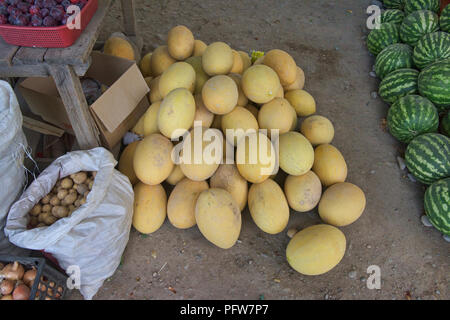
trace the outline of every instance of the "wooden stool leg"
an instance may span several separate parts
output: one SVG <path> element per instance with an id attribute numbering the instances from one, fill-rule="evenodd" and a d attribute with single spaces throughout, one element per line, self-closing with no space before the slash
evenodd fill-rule
<path id="1" fill-rule="evenodd" d="M 134 1 L 135 0 L 121 0 L 121 2 L 123 14 L 124 27 L 125 35 L 130 36 L 136 36 L 137 32 L 135 31 L 137 30 L 135 18 Z"/>
<path id="2" fill-rule="evenodd" d="M 67 114 L 77 139 L 79 145 L 81 149 L 90 149 L 96 147 L 101 146 L 98 129 L 89 111 L 87 103 L 83 93 L 80 81 L 72 66 L 64 65 L 58 66 L 50 66 L 49 69 L 58 89 L 60 95 L 65 106 Z"/>

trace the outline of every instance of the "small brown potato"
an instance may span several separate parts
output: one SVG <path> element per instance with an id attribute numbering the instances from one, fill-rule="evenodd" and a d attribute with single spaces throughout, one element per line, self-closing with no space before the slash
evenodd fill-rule
<path id="1" fill-rule="evenodd" d="M 78 196 L 77 192 L 75 190 L 71 189 L 69 193 L 62 201 L 62 205 L 66 206 L 74 203 Z"/>
<path id="2" fill-rule="evenodd" d="M 73 180 L 67 177 L 65 178 L 61 181 L 61 187 L 65 189 L 69 189 L 72 188 L 73 184 Z"/>
<path id="3" fill-rule="evenodd" d="M 42 212 L 51 212 L 52 206 L 53 205 L 48 204 L 44 204 L 46 205 L 42 206 Z"/>
<path id="4" fill-rule="evenodd" d="M 77 192 L 81 195 L 83 195 L 87 192 L 85 191 L 89 191 L 89 189 L 87 185 L 85 184 L 78 184 L 76 187 Z"/>
<path id="5" fill-rule="evenodd" d="M 51 213 L 49 212 L 43 212 L 45 213 L 41 213 L 38 217 L 38 222 L 43 223 L 45 218 L 51 215 Z"/>
<path id="6" fill-rule="evenodd" d="M 85 172 L 78 172 L 78 173 L 71 175 L 71 177 L 74 183 L 77 184 L 82 184 L 86 181 L 87 177 L 87 173 Z"/>
<path id="7" fill-rule="evenodd" d="M 58 220 L 55 216 L 51 215 L 48 216 L 44 218 L 44 223 L 49 226 L 56 222 Z"/>
<path id="8" fill-rule="evenodd" d="M 40 202 L 45 205 L 46 204 L 48 204 L 50 200 L 50 196 L 48 195 L 47 195 L 43 197 Z"/>
<path id="9" fill-rule="evenodd" d="M 78 208 L 79 207 L 81 206 L 81 202 L 80 204 L 81 199 L 77 199 L 74 203 L 74 206 Z"/>
<path id="10" fill-rule="evenodd" d="M 63 200 L 68 194 L 68 190 L 66 189 L 60 189 L 57 194 L 57 198 L 61 200 Z"/>
<path id="11" fill-rule="evenodd" d="M 35 227 L 39 222 L 37 217 L 32 216 L 31 218 L 30 216 L 30 219 L 29 224 L 33 227 Z"/>
<path id="12" fill-rule="evenodd" d="M 52 214 L 54 217 L 61 218 L 66 217 L 68 215 L 69 211 L 68 207 L 62 206 L 54 206 L 52 210 Z M 45 223 L 45 220 L 44 221 Z"/>
<path id="13" fill-rule="evenodd" d="M 50 200 L 50 204 L 54 206 L 56 206 L 60 205 L 60 200 L 55 194 Z"/>
<path id="14" fill-rule="evenodd" d="M 31 209 L 30 214 L 33 216 L 38 216 L 42 211 L 42 206 L 39 204 L 37 204 Z"/>

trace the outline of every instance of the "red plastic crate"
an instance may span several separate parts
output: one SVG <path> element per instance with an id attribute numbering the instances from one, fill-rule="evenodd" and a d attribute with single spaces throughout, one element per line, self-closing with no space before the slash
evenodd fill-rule
<path id="1" fill-rule="evenodd" d="M 8 43 L 14 45 L 28 47 L 61 48 L 69 47 L 75 42 L 89 23 L 98 8 L 98 0 L 89 0 L 86 5 L 80 12 L 81 29 L 70 29 L 65 25 L 54 27 L 28 27 L 16 26 L 8 24 L 4 25 L 0 25 L 0 36 Z"/>

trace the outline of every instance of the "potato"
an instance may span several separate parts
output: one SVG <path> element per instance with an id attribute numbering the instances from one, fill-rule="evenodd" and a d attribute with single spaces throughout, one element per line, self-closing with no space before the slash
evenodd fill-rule
<path id="1" fill-rule="evenodd" d="M 67 177 L 65 178 L 61 181 L 61 187 L 65 189 L 69 189 L 72 188 L 73 184 L 73 180 Z"/>
<path id="2" fill-rule="evenodd" d="M 54 216 L 50 215 L 45 217 L 43 222 L 47 225 L 49 226 L 56 222 L 58 219 Z"/>
<path id="3" fill-rule="evenodd" d="M 50 196 L 48 195 L 47 195 L 43 197 L 40 202 L 45 205 L 46 204 L 48 204 L 50 200 Z"/>
<path id="4" fill-rule="evenodd" d="M 56 206 L 60 205 L 60 200 L 55 194 L 50 200 L 50 204 L 54 206 Z"/>
<path id="5" fill-rule="evenodd" d="M 57 198 L 61 200 L 65 198 L 68 194 L 68 190 L 66 189 L 60 189 L 57 194 Z"/>
<path id="6" fill-rule="evenodd" d="M 48 226 L 46 224 L 42 222 L 43 223 L 39 223 L 36 227 L 37 228 L 44 227 Z"/>
<path id="7" fill-rule="evenodd" d="M 32 216 L 31 218 L 30 216 L 29 224 L 33 227 L 37 226 L 37 225 L 39 222 L 37 217 Z"/>
<path id="8" fill-rule="evenodd" d="M 87 177 L 87 173 L 85 172 L 79 172 L 70 176 L 75 184 L 82 184 L 86 181 Z"/>
<path id="9" fill-rule="evenodd" d="M 80 201 L 80 205 L 84 205 L 87 201 L 86 197 L 83 197 Z"/>
<path id="10" fill-rule="evenodd" d="M 53 205 L 48 204 L 44 204 L 46 205 L 42 206 L 42 212 L 51 212 L 52 206 Z"/>
<path id="11" fill-rule="evenodd" d="M 81 195 L 83 195 L 87 192 L 85 191 L 89 191 L 89 189 L 87 185 L 85 184 L 80 184 L 76 185 L 76 187 L 77 192 Z"/>
<path id="12" fill-rule="evenodd" d="M 51 215 L 51 213 L 50 212 L 47 212 L 39 214 L 38 218 L 38 222 L 39 222 L 43 223 L 45 218 Z"/>
<path id="13" fill-rule="evenodd" d="M 38 216 L 42 211 L 42 206 L 39 204 L 37 204 L 31 209 L 30 214 L 30 215 L 34 216 Z"/>
<path id="14" fill-rule="evenodd" d="M 54 206 L 52 210 L 52 214 L 54 217 L 61 218 L 66 217 L 68 215 L 69 211 L 68 207 L 62 206 Z"/>
<path id="15" fill-rule="evenodd" d="M 77 192 L 75 190 L 71 189 L 68 195 L 63 199 L 61 204 L 65 206 L 70 205 L 74 203 L 78 196 Z"/>

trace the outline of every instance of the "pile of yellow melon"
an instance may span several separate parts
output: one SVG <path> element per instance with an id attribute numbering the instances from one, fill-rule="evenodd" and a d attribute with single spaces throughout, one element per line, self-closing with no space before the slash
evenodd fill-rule
<path id="1" fill-rule="evenodd" d="M 241 229 L 241 214 L 247 205 L 252 219 L 259 228 L 268 234 L 278 234 L 287 228 L 291 208 L 298 212 L 307 212 L 318 206 L 319 214 L 324 223 L 303 229 L 295 234 L 288 245 L 286 253 L 289 264 L 300 273 L 310 275 L 325 273 L 337 265 L 345 253 L 346 241 L 344 234 L 337 227 L 349 225 L 359 218 L 365 207 L 365 195 L 359 187 L 346 181 L 347 165 L 340 151 L 331 144 L 334 136 L 333 124 L 326 117 L 316 115 L 315 99 L 303 89 L 305 78 L 302 70 L 287 52 L 275 48 L 253 62 L 247 53 L 234 50 L 224 42 L 205 43 L 195 39 L 191 31 L 184 26 L 176 26 L 168 32 L 167 43 L 144 56 L 139 65 L 150 87 L 149 98 L 151 105 L 132 130 L 143 139 L 127 146 L 121 156 L 118 169 L 128 177 L 134 186 L 135 198 L 133 225 L 140 233 L 149 234 L 158 230 L 167 218 L 175 228 L 185 229 L 197 226 L 206 239 L 221 248 L 229 249 L 237 242 Z M 224 140 L 221 158 L 230 160 L 230 155 L 224 151 L 230 145 L 236 147 L 236 155 L 245 151 L 244 163 L 213 163 L 201 162 L 174 164 L 172 153 L 178 144 L 171 139 L 180 137 L 188 131 L 194 132 L 194 121 L 202 121 L 203 134 L 212 128 L 221 130 L 234 129 L 256 129 L 255 137 L 259 143 L 256 147 L 244 136 Z M 276 173 L 274 164 L 263 161 L 259 152 L 255 163 L 250 161 L 248 155 L 252 152 L 258 152 L 263 145 L 269 158 L 278 160 L 280 168 L 288 175 L 282 188 L 273 179 Z M 277 145 L 272 141 L 270 131 L 266 134 L 258 129 L 278 129 L 280 135 Z M 168 198 L 162 183 L 174 186 Z M 298 130 L 298 117 L 304 117 Z"/>

